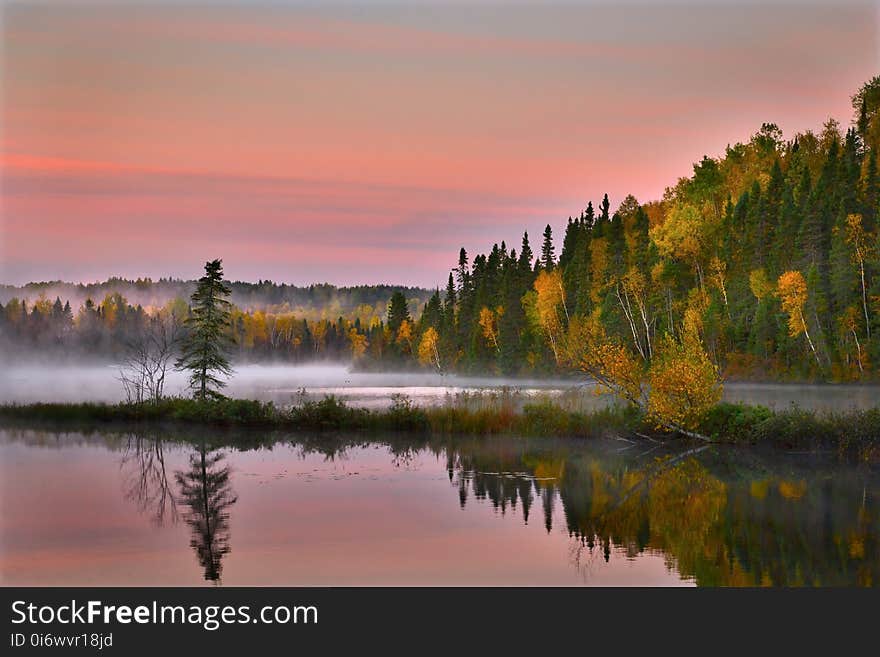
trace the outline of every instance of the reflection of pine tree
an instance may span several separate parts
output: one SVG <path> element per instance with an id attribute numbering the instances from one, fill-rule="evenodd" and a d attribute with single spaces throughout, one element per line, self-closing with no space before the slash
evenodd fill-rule
<path id="1" fill-rule="evenodd" d="M 222 570 L 221 560 L 230 550 L 229 514 L 228 509 L 238 500 L 231 487 L 229 466 L 221 464 L 225 456 L 222 452 L 208 452 L 203 442 L 199 450 L 189 456 L 189 471 L 177 471 L 176 480 L 180 490 L 180 502 L 188 510 L 183 513 L 184 521 L 190 526 L 192 533 L 191 546 L 196 552 L 200 563 L 204 568 L 206 580 L 219 581 Z"/>

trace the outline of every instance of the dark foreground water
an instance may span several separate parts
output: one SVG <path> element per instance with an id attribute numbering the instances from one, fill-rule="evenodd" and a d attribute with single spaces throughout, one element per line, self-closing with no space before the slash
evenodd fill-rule
<path id="1" fill-rule="evenodd" d="M 880 581 L 880 473 L 865 466 L 841 463 L 830 455 L 767 453 L 727 448 L 670 448 L 648 443 L 571 441 L 544 439 L 459 439 L 331 437 L 220 433 L 118 432 L 67 433 L 0 428 L 0 576 L 4 585 L 484 585 L 878 585 Z"/>

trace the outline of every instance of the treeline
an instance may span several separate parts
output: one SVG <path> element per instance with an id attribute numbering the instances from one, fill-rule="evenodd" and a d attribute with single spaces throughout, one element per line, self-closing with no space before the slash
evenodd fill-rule
<path id="1" fill-rule="evenodd" d="M 432 293 L 424 288 L 382 284 L 337 287 L 328 283 L 298 286 L 263 279 L 255 283 L 236 281 L 227 283 L 231 291 L 230 300 L 241 309 L 274 313 L 292 313 L 310 320 L 342 317 L 353 321 L 356 316 L 364 317 L 373 314 L 384 317 L 388 300 L 393 293 L 399 291 L 405 295 L 412 309 L 420 307 Z M 60 281 L 34 282 L 20 286 L 0 285 L 0 305 L 4 306 L 14 299 L 34 302 L 42 296 L 52 301 L 57 297 L 64 306 L 68 301 L 75 311 L 90 299 L 98 305 L 109 295 L 119 293 L 134 307 L 141 306 L 149 313 L 176 299 L 188 299 L 196 288 L 196 281 L 167 278 L 155 280 L 149 278 L 127 279 L 114 277 L 101 282 L 89 283 L 72 283 Z"/>
<path id="2" fill-rule="evenodd" d="M 175 343 L 168 348 L 176 348 L 187 333 L 186 320 L 191 312 L 189 302 L 177 297 L 156 308 L 132 304 L 120 292 L 112 292 L 96 303 L 90 297 L 75 310 L 68 301 L 40 296 L 33 303 L 14 297 L 0 307 L 0 347 L 8 357 L 29 357 L 35 354 L 47 357 L 80 357 L 116 360 L 124 359 L 146 340 L 161 335 Z M 382 338 L 386 332 L 384 302 L 380 311 L 366 303 L 332 319 L 315 318 L 289 311 L 244 310 L 237 306 L 232 306 L 230 324 L 231 356 L 238 361 L 279 360 L 292 363 L 320 360 L 342 361 L 368 359 L 380 363 L 392 359 Z M 406 310 L 414 302 L 397 292 Z"/>
<path id="3" fill-rule="evenodd" d="M 728 146 L 723 156 L 698 161 L 691 177 L 680 179 L 659 201 L 642 204 L 629 195 L 614 212 L 607 196 L 567 222 L 560 246 L 548 224 L 536 255 L 526 233 L 518 250 L 502 243 L 470 260 L 462 248 L 455 276 L 450 276 L 445 294 L 436 293 L 427 303 L 416 330 L 418 359 L 437 368 L 508 373 L 573 367 L 601 373 L 618 383 L 627 377 L 623 361 L 653 363 L 662 344 L 665 359 L 674 345 L 683 352 L 699 341 L 714 366 L 728 376 L 745 378 L 863 380 L 876 377 L 880 353 L 880 247 L 878 243 L 880 118 L 880 77 L 875 77 L 853 96 L 854 124 L 846 130 L 830 119 L 818 134 L 807 130 L 785 141 L 778 126 L 766 123 L 748 142 Z M 583 354 L 586 343 L 609 353 L 597 358 Z"/>

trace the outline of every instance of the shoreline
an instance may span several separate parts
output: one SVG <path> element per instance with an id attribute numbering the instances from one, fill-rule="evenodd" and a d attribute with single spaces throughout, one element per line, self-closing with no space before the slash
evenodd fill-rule
<path id="1" fill-rule="evenodd" d="M 280 407 L 270 402 L 228 398 L 202 402 L 187 398 L 167 398 L 155 403 L 37 403 L 0 405 L 0 426 L 99 426 L 122 425 L 141 427 L 183 426 L 312 432 L 321 434 L 391 432 L 443 435 L 574 438 L 579 439 L 622 438 L 635 442 L 691 442 L 687 436 L 655 429 L 638 409 L 621 404 L 591 411 L 571 411 L 546 400 L 524 405 L 521 410 L 505 404 L 470 406 L 466 404 L 422 407 L 400 397 L 387 409 L 369 409 L 349 406 L 332 394 L 318 401 L 306 401 L 290 407 Z M 713 445 L 770 446 L 788 451 L 836 451 L 840 456 L 866 462 L 880 462 L 880 406 L 841 412 L 813 411 L 795 407 L 777 411 L 764 406 L 723 402 L 712 409 L 701 423 L 700 430 Z"/>

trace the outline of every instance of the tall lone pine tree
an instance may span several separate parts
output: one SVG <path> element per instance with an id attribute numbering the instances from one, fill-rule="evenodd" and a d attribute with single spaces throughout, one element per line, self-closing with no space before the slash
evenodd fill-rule
<path id="1" fill-rule="evenodd" d="M 232 375 L 232 370 L 226 353 L 230 344 L 231 314 L 231 304 L 226 297 L 230 294 L 230 290 L 223 282 L 222 260 L 218 259 L 205 263 L 205 275 L 199 279 L 197 288 L 191 297 L 191 313 L 185 322 L 190 331 L 184 341 L 180 358 L 175 362 L 178 370 L 190 370 L 189 384 L 197 399 L 205 400 L 209 397 L 220 397 L 219 391 L 226 383 L 218 377 Z"/>

